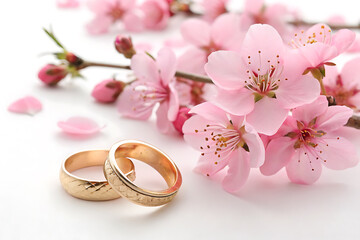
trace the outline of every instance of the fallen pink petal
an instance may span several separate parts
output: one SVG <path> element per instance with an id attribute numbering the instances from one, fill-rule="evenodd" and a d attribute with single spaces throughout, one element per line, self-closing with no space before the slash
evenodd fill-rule
<path id="1" fill-rule="evenodd" d="M 8 109 L 10 112 L 19 113 L 25 114 L 32 115 L 32 116 L 36 114 L 42 110 L 42 103 L 36 98 L 31 96 L 27 96 L 19 99 L 9 105 Z"/>
<path id="2" fill-rule="evenodd" d="M 86 117 L 72 117 L 64 121 L 59 121 L 57 125 L 64 132 L 73 135 L 77 135 L 90 136 L 95 134 L 102 130 L 105 126 L 100 126 L 98 123 L 91 119 Z"/>

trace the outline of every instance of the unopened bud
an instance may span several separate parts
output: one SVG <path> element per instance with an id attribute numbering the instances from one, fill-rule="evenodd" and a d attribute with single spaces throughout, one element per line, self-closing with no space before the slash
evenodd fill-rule
<path id="1" fill-rule="evenodd" d="M 110 103 L 114 102 L 123 90 L 125 86 L 125 83 L 123 82 L 112 79 L 108 79 L 101 82 L 96 85 L 92 92 L 92 96 L 99 102 L 106 103 Z"/>
<path id="2" fill-rule="evenodd" d="M 122 35 L 118 35 L 115 40 L 114 44 L 117 51 L 122 54 L 127 58 L 131 59 L 133 55 L 137 54 L 136 53 L 135 49 L 134 49 L 132 41 L 130 37 L 127 37 Z"/>
<path id="3" fill-rule="evenodd" d="M 180 133 L 183 134 L 183 133 L 182 129 L 185 122 L 187 120 L 193 115 L 191 114 L 189 114 L 190 109 L 186 107 L 180 107 L 176 120 L 173 123 L 174 128 Z"/>
<path id="4" fill-rule="evenodd" d="M 83 60 L 74 54 L 70 52 L 67 52 L 66 55 L 66 57 L 65 57 L 67 61 L 71 64 L 75 66 L 80 66 L 83 62 Z"/>
<path id="5" fill-rule="evenodd" d="M 68 73 L 66 67 L 61 65 L 48 64 L 45 66 L 39 71 L 38 76 L 41 81 L 47 85 L 52 86 L 56 85 L 58 82 L 65 78 Z"/>

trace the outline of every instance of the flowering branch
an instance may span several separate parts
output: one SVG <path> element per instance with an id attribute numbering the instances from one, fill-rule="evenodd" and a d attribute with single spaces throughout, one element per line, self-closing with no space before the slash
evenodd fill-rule
<path id="1" fill-rule="evenodd" d="M 199 82 L 213 84 L 212 80 L 209 77 L 197 75 L 179 71 L 177 71 L 175 75 L 176 77 L 183 78 L 194 81 Z M 88 67 L 99 67 L 116 68 L 120 69 L 131 70 L 130 66 L 122 65 L 111 64 L 94 62 L 84 61 L 82 65 L 78 68 L 81 69 Z M 360 117 L 358 116 L 352 116 L 349 120 L 346 126 L 358 129 L 360 129 Z M 329 96 L 328 99 L 330 105 L 335 105 L 337 104 L 333 104 L 337 101 L 331 96 Z"/>

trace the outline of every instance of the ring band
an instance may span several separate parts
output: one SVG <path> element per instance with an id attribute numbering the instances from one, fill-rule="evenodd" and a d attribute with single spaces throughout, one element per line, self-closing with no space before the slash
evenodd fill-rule
<path id="1" fill-rule="evenodd" d="M 179 170 L 173 161 L 164 153 L 158 149 L 146 143 L 133 140 L 125 140 L 117 143 L 110 148 L 109 155 L 104 166 L 104 173 L 106 178 L 115 191 L 116 191 L 123 197 L 137 204 L 145 206 L 159 206 L 170 202 L 176 195 L 182 183 L 182 178 Z M 169 188 L 158 192 L 146 190 L 135 185 L 123 172 L 119 167 L 122 162 L 129 158 L 141 161 L 149 165 L 159 172 L 166 182 Z"/>
<path id="2" fill-rule="evenodd" d="M 103 166 L 106 159 L 108 155 L 109 151 L 105 150 L 94 150 L 90 151 L 85 151 L 77 153 L 71 156 L 64 161 L 61 168 L 60 173 L 60 180 L 63 187 L 69 194 L 77 198 L 85 200 L 100 201 L 116 199 L 122 197 L 115 191 L 114 191 L 107 181 L 86 179 L 70 174 L 74 171 L 82 168 L 94 166 Z M 127 159 L 122 161 L 120 167 L 125 173 L 127 177 L 131 181 L 135 180 L 135 175 L 134 166 L 131 160 Z"/>

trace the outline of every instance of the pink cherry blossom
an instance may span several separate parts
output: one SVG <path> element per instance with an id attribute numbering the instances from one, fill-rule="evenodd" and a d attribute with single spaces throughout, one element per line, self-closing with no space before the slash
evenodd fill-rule
<path id="1" fill-rule="evenodd" d="M 34 115 L 42 110 L 42 105 L 40 101 L 36 98 L 31 96 L 28 96 L 21 98 L 10 104 L 8 108 L 8 111 L 18 113 L 22 113 L 32 115 Z"/>
<path id="2" fill-rule="evenodd" d="M 170 11 L 169 2 L 168 4 L 166 0 L 148 0 L 144 1 L 140 8 L 143 12 L 143 18 L 142 20 L 145 27 L 145 28 L 153 30 L 160 30 L 164 29 L 167 25 L 168 21 L 170 17 Z"/>
<path id="3" fill-rule="evenodd" d="M 58 123 L 58 127 L 60 128 L 66 133 L 73 135 L 78 135 L 89 136 L 94 134 L 100 131 L 105 126 L 99 126 L 94 120 L 84 117 L 72 117 L 64 121 L 59 121 Z"/>
<path id="4" fill-rule="evenodd" d="M 224 189 L 230 192 L 235 192 L 239 190 L 247 180 L 251 168 L 257 168 L 263 164 L 265 153 L 264 146 L 259 136 L 253 128 L 245 122 L 243 116 L 237 116 L 230 114 L 210 103 L 206 102 L 194 107 L 190 112 L 195 115 L 185 122 L 183 129 L 185 141 L 197 150 L 202 152 L 196 170 L 203 175 L 212 176 L 227 166 L 229 167 L 227 174 L 222 182 Z"/>
<path id="5" fill-rule="evenodd" d="M 94 88 L 92 92 L 92 96 L 99 102 L 106 103 L 110 103 L 115 102 L 119 95 L 123 90 L 125 85 L 125 83 L 112 79 L 107 79 L 97 84 Z"/>
<path id="6" fill-rule="evenodd" d="M 204 52 L 203 57 L 205 60 L 207 56 L 213 52 L 219 50 L 239 50 L 241 45 L 244 34 L 241 30 L 241 26 L 242 22 L 239 16 L 235 14 L 224 14 L 217 18 L 211 26 L 208 22 L 198 19 L 190 19 L 184 22 L 181 26 L 181 32 L 183 37 L 187 42 L 200 49 Z"/>
<path id="7" fill-rule="evenodd" d="M 79 0 L 57 0 L 57 2 L 56 2 L 58 7 L 61 8 L 75 8 L 79 7 L 80 3 L 79 4 Z"/>
<path id="8" fill-rule="evenodd" d="M 58 82 L 65 78 L 68 73 L 68 72 L 65 67 L 65 66 L 60 65 L 48 64 L 42 68 L 39 72 L 38 74 L 38 78 L 44 83 L 47 85 L 52 86 L 56 85 Z"/>
<path id="9" fill-rule="evenodd" d="M 89 33 L 94 35 L 106 33 L 109 29 L 111 25 L 120 20 L 124 21 L 124 25 L 127 30 L 134 31 L 141 30 L 141 24 L 138 24 L 142 21 L 137 16 L 135 9 L 136 0 L 88 0 L 88 7 L 95 15 L 94 19 L 90 22 L 86 26 Z"/>
<path id="10" fill-rule="evenodd" d="M 216 19 L 219 16 L 227 12 L 226 6 L 229 1 L 230 0 L 204 0 L 200 3 L 203 7 L 204 11 L 203 16 L 204 14 L 204 19 L 208 21 L 212 21 Z"/>
<path id="11" fill-rule="evenodd" d="M 291 27 L 287 23 L 288 20 L 295 17 L 295 13 L 290 11 L 284 4 L 277 4 L 265 5 L 264 0 L 246 0 L 243 12 L 243 18 L 246 18 L 247 20 L 244 19 L 244 22 L 248 22 L 249 26 L 253 24 L 268 24 L 274 27 L 281 35 L 286 34 L 290 30 L 289 27 Z"/>
<path id="12" fill-rule="evenodd" d="M 342 69 L 340 75 L 338 72 L 336 66 L 326 66 L 326 75 L 323 80 L 326 90 L 327 94 L 335 97 L 335 100 L 338 105 L 345 105 L 360 111 L 360 74 L 357 69 L 360 69 L 360 58 L 358 57 L 346 63 Z"/>
<path id="13" fill-rule="evenodd" d="M 118 111 L 124 116 L 137 119 L 144 120 L 149 118 L 155 106 L 159 106 L 156 112 L 157 118 L 157 125 L 160 131 L 164 133 L 171 131 L 173 128 L 172 122 L 176 120 L 179 108 L 179 101 L 177 92 L 175 88 L 176 82 L 174 77 L 176 70 L 176 57 L 172 50 L 164 48 L 159 51 L 156 61 L 154 60 L 144 53 L 138 53 L 132 58 L 131 67 L 137 79 L 134 83 L 125 88 L 124 92 L 120 96 L 118 102 Z"/>
<path id="14" fill-rule="evenodd" d="M 294 39 L 288 44 L 294 48 L 298 48 L 300 52 L 304 57 L 307 62 L 307 68 L 317 68 L 332 60 L 334 58 L 347 50 L 353 43 L 355 39 L 356 35 L 354 32 L 347 29 L 340 30 L 333 34 L 329 26 L 320 23 L 315 25 L 306 31 L 302 31 L 294 35 Z"/>
<path id="15" fill-rule="evenodd" d="M 256 24 L 251 26 L 244 39 L 242 49 L 240 53 L 229 51 L 220 51 L 212 53 L 209 57 L 209 60 L 205 67 L 206 72 L 218 88 L 218 92 L 217 96 L 213 102 L 225 110 L 235 115 L 246 115 L 247 121 L 255 128 L 257 132 L 268 135 L 274 135 L 288 115 L 290 109 L 313 101 L 319 96 L 320 90 L 318 81 L 309 75 L 303 76 L 303 59 L 295 52 L 286 50 L 280 36 L 274 28 L 268 25 Z"/>
<path id="16" fill-rule="evenodd" d="M 322 165 L 330 169 L 336 170 L 340 170 L 353 167 L 358 163 L 358 159 L 356 155 L 356 150 L 351 142 L 342 136 L 342 132 L 346 133 L 346 127 L 343 127 L 354 112 L 350 108 L 343 106 L 329 106 L 325 96 L 320 96 L 316 101 L 294 109 L 291 117 L 290 115 L 282 128 L 283 135 L 272 139 L 266 148 L 265 163 L 260 169 L 264 175 L 272 175 L 279 171 L 282 167 L 285 167 L 289 178 L 292 182 L 302 184 L 311 184 L 318 180 L 321 174 L 322 169 Z"/>
<path id="17" fill-rule="evenodd" d="M 194 106 L 206 101 L 212 99 L 216 92 L 216 87 L 212 84 L 208 84 L 197 82 L 182 78 L 177 78 L 178 83 L 177 86 L 177 90 L 179 94 L 180 102 L 181 105 L 189 105 Z M 178 58 L 178 62 L 177 69 L 179 71 L 190 73 L 197 75 L 206 75 L 204 69 L 204 65 L 206 62 L 206 57 L 202 50 L 195 48 L 191 48 L 186 51 Z"/>

